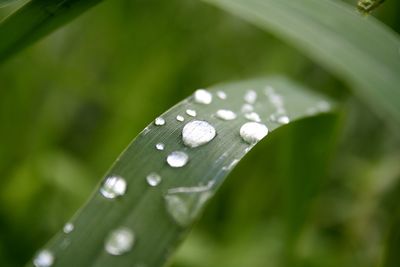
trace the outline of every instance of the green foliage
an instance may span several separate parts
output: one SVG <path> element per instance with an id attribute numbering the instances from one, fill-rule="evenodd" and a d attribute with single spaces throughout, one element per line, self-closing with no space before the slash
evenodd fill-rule
<path id="1" fill-rule="evenodd" d="M 0 172 L 4 180 L 0 193 L 0 266 L 21 266 L 56 233 L 88 196 L 104 171 L 133 137 L 158 114 L 191 93 L 194 88 L 226 80 L 240 79 L 274 73 L 284 74 L 333 97 L 346 105 L 343 116 L 323 116 L 292 124 L 273 133 L 244 158 L 221 189 L 172 262 L 175 267 L 213 266 L 217 267 L 254 266 L 395 266 L 399 262 L 397 233 L 400 147 L 398 134 L 387 129 L 397 125 L 395 117 L 397 98 L 387 93 L 387 105 L 378 99 L 374 104 L 368 90 L 360 88 L 361 83 L 347 65 L 342 69 L 326 61 L 328 55 L 322 51 L 306 50 L 304 42 L 297 34 L 291 38 L 282 26 L 258 22 L 286 40 L 289 46 L 247 23 L 197 1 L 139 1 L 118 0 L 104 2 L 90 12 L 0 66 L 0 137 L 3 141 L 0 150 Z M 392 33 L 374 35 L 379 27 L 372 17 L 359 18 L 357 12 L 343 11 L 340 17 L 352 16 L 359 27 L 362 23 L 369 43 L 362 44 L 360 54 L 370 54 L 375 58 L 361 66 L 365 79 L 372 80 L 378 75 L 393 76 L 396 57 L 393 50 L 386 51 L 385 38 Z M 399 32 L 398 12 L 400 5 L 397 1 L 387 1 L 373 14 L 389 26 Z M 307 12 L 301 8 L 289 14 L 307 14 L 303 19 L 320 15 L 329 18 L 330 23 L 340 23 L 342 31 L 350 32 L 354 27 L 327 13 Z M 292 7 L 300 2 L 321 6 L 332 1 L 283 1 L 273 1 L 274 7 Z M 339 81 L 292 48 L 297 47 L 337 75 Z M 0 10 L 0 16 L 4 18 L 13 7 Z M 8 35 L 0 35 L 0 45 L 7 42 Z M 384 92 L 389 87 L 378 85 L 376 92 Z M 392 62 L 382 65 L 390 53 Z M 352 89 L 362 102 L 351 96 Z M 331 10 L 344 10 L 340 4 Z M 26 45 L 15 45 L 15 52 Z M 316 35 L 314 44 L 323 39 Z M 339 82 L 345 80 L 350 89 Z M 352 42 L 352 49 L 358 51 Z"/>

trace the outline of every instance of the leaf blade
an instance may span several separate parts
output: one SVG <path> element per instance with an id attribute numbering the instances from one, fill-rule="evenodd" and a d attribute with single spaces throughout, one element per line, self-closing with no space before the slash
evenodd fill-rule
<path id="1" fill-rule="evenodd" d="M 298 48 L 316 61 L 346 80 L 353 87 L 355 94 L 361 98 L 374 110 L 384 118 L 400 123 L 400 92 L 399 88 L 400 80 L 400 39 L 396 34 L 372 17 L 366 18 L 357 15 L 348 5 L 335 1 L 322 1 L 314 0 L 292 1 L 288 0 L 278 1 L 268 0 L 264 1 L 256 0 L 204 0 L 209 3 L 220 7 L 250 22 L 279 36 Z"/>
<path id="2" fill-rule="evenodd" d="M 138 265 L 155 266 L 162 266 L 173 250 L 181 241 L 201 212 L 206 202 L 215 192 L 236 164 L 252 147 L 240 138 L 239 129 L 247 120 L 241 110 L 244 100 L 244 89 L 256 90 L 258 97 L 254 107 L 264 123 L 273 131 L 282 124 L 270 121 L 269 115 L 277 113 L 276 102 L 283 101 L 286 113 L 294 120 L 313 115 L 330 109 L 332 103 L 326 98 L 305 90 L 301 87 L 282 78 L 265 79 L 219 85 L 210 90 L 214 97 L 213 103 L 209 105 L 196 104 L 191 97 L 181 102 L 162 115 L 166 122 L 163 126 L 150 125 L 140 134 L 117 160 L 107 175 L 116 175 L 124 177 L 128 183 L 127 194 L 118 199 L 109 200 L 103 197 L 96 191 L 89 202 L 72 220 L 75 229 L 71 234 L 58 233 L 46 247 L 55 253 L 55 266 L 126 266 L 134 263 Z M 209 144 L 196 148 L 188 148 L 182 143 L 181 132 L 184 124 L 195 119 L 208 121 L 217 131 L 217 135 Z M 113 256 L 106 253 L 104 243 L 110 231 L 121 226 L 131 228 L 135 232 L 137 241 L 132 251 L 120 256 Z M 177 150 L 186 152 L 190 158 L 189 163 L 181 169 L 170 168 L 165 160 L 168 154 Z M 183 213 L 189 221 L 181 221 L 169 209 L 167 196 L 176 195 L 185 203 Z M 215 117 L 215 112 L 221 108 L 231 109 L 238 114 L 238 118 L 232 121 L 224 121 Z M 146 182 L 146 176 L 152 172 L 157 172 L 164 179 L 158 187 L 151 187 Z M 195 118 L 184 113 L 188 109 L 193 109 L 198 112 Z M 226 99 L 217 98 L 217 90 L 223 90 L 227 95 Z M 165 144 L 165 150 L 156 150 L 155 145 L 161 142 Z M 185 122 L 176 121 L 176 115 L 184 115 Z M 264 94 L 270 91 L 275 88 L 275 98 Z"/>

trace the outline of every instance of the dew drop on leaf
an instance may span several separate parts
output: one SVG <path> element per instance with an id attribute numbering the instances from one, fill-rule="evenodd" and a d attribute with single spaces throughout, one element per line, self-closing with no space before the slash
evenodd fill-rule
<path id="1" fill-rule="evenodd" d="M 105 248 L 106 252 L 112 255 L 121 255 L 130 251 L 132 248 L 134 244 L 135 238 L 134 234 L 130 229 L 125 227 L 122 227 L 112 231 L 107 238 L 105 244 Z"/>
<path id="2" fill-rule="evenodd" d="M 221 109 L 216 112 L 216 117 L 222 120 L 227 120 L 225 121 L 232 120 L 236 119 L 237 116 L 236 115 L 233 111 L 225 109 Z"/>
<path id="3" fill-rule="evenodd" d="M 153 187 L 157 186 L 162 180 L 161 176 L 158 174 L 154 172 L 153 172 L 149 174 L 148 174 L 146 178 L 148 185 L 152 186 Z"/>
<path id="4" fill-rule="evenodd" d="M 41 250 L 36 256 L 33 261 L 34 266 L 37 267 L 49 267 L 53 265 L 55 259 L 53 253 L 48 250 Z"/>
<path id="5" fill-rule="evenodd" d="M 205 104 L 210 104 L 212 101 L 212 94 L 206 90 L 202 89 L 199 89 L 195 91 L 194 96 L 194 100 L 196 103 Z"/>
<path id="6" fill-rule="evenodd" d="M 249 104 L 245 104 L 241 107 L 241 111 L 244 113 L 248 113 L 253 111 L 254 109 L 255 108 L 251 105 Z"/>
<path id="7" fill-rule="evenodd" d="M 195 220 L 203 209 L 204 205 L 207 201 L 213 194 L 209 191 L 200 191 L 202 192 L 188 193 L 176 193 L 168 194 L 163 198 L 165 198 L 166 208 L 168 213 L 177 224 L 181 226 L 186 226 Z"/>
<path id="8" fill-rule="evenodd" d="M 183 122 L 184 121 L 184 117 L 180 115 L 177 115 L 176 118 L 177 121 Z"/>
<path id="9" fill-rule="evenodd" d="M 171 152 L 167 157 L 167 162 L 170 167 L 177 168 L 185 166 L 189 160 L 189 156 L 184 152 L 180 151 L 173 151 L 175 152 Z"/>
<path id="10" fill-rule="evenodd" d="M 194 117 L 198 114 L 197 113 L 196 111 L 191 109 L 187 109 L 186 112 L 187 115 Z"/>
<path id="11" fill-rule="evenodd" d="M 227 98 L 227 94 L 223 91 L 220 90 L 216 92 L 216 93 L 218 97 L 219 98 L 223 100 L 225 100 Z"/>
<path id="12" fill-rule="evenodd" d="M 254 144 L 256 143 L 265 137 L 268 133 L 268 128 L 263 124 L 255 122 L 248 122 L 244 124 L 243 124 L 241 128 L 240 129 L 240 135 L 244 141 L 250 144 Z"/>
<path id="13" fill-rule="evenodd" d="M 245 113 L 245 115 L 244 115 L 246 119 L 257 122 L 261 122 L 261 119 L 259 115 L 257 115 L 259 114 L 255 112 L 251 112 L 249 113 Z"/>
<path id="14" fill-rule="evenodd" d="M 116 198 L 125 194 L 127 186 L 126 180 L 121 177 L 117 176 L 110 176 L 106 178 L 106 179 L 103 183 L 100 189 L 100 192 L 105 198 L 112 199 Z"/>
<path id="15" fill-rule="evenodd" d="M 188 123 L 183 127 L 182 134 L 183 143 L 187 146 L 193 148 L 206 144 L 212 140 L 216 135 L 216 131 L 214 127 L 206 121 L 195 120 Z"/>
<path id="16" fill-rule="evenodd" d="M 164 118 L 160 117 L 157 117 L 154 122 L 155 125 L 160 126 L 164 125 L 166 123 Z"/>
<path id="17" fill-rule="evenodd" d="M 156 147 L 156 149 L 161 151 L 164 150 L 165 146 L 163 143 L 157 143 L 155 147 Z"/>
<path id="18" fill-rule="evenodd" d="M 74 229 L 74 225 L 73 224 L 68 222 L 68 223 L 65 224 L 63 228 L 63 232 L 66 234 L 67 234 L 71 233 Z"/>
<path id="19" fill-rule="evenodd" d="M 250 104 L 254 104 L 256 102 L 257 98 L 257 93 L 253 90 L 248 90 L 245 95 L 244 98 L 245 101 Z"/>

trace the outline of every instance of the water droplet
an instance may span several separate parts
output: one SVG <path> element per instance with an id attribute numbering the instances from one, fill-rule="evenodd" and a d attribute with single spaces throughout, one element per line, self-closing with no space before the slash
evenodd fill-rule
<path id="1" fill-rule="evenodd" d="M 171 167 L 176 168 L 182 167 L 186 165 L 189 160 L 189 156 L 184 152 L 180 151 L 175 151 L 171 153 L 170 153 L 167 158 L 167 162 Z"/>
<path id="2" fill-rule="evenodd" d="M 161 117 L 157 117 L 154 122 L 155 125 L 160 126 L 164 125 L 166 122 L 164 121 L 166 120 Z"/>
<path id="3" fill-rule="evenodd" d="M 253 111 L 254 109 L 254 107 L 252 105 L 248 104 L 244 104 L 241 109 L 242 112 L 244 113 L 248 113 Z"/>
<path id="4" fill-rule="evenodd" d="M 219 98 L 223 100 L 225 100 L 227 98 L 227 94 L 223 91 L 217 91 L 216 93 L 218 97 Z"/>
<path id="5" fill-rule="evenodd" d="M 253 90 L 248 90 L 245 95 L 244 98 L 245 101 L 250 104 L 254 104 L 256 101 L 257 97 L 257 93 Z"/>
<path id="6" fill-rule="evenodd" d="M 156 149 L 161 151 L 164 150 L 165 146 L 163 143 L 158 143 L 155 145 Z"/>
<path id="7" fill-rule="evenodd" d="M 202 192 L 188 193 L 177 193 L 167 194 L 165 197 L 166 207 L 167 211 L 177 224 L 182 226 L 186 226 L 195 220 L 201 212 L 204 206 L 208 199 L 212 196 L 212 192 L 208 191 L 200 191 Z"/>
<path id="8" fill-rule="evenodd" d="M 195 120 L 190 122 L 185 125 L 182 131 L 182 138 L 185 145 L 193 148 L 196 147 L 203 145 L 211 141 L 216 135 L 216 131 L 214 127 L 207 122 L 205 121 L 204 121 Z"/>
<path id="9" fill-rule="evenodd" d="M 172 188 L 168 190 L 168 194 L 185 193 L 198 193 L 208 191 L 214 186 L 215 182 L 214 180 L 210 180 L 206 185 L 202 185 L 191 187 L 182 187 Z"/>
<path id="10" fill-rule="evenodd" d="M 161 176 L 158 174 L 153 172 L 148 175 L 147 175 L 146 179 L 148 184 L 153 187 L 158 185 L 162 180 Z"/>
<path id="11" fill-rule="evenodd" d="M 255 122 L 246 122 L 240 129 L 240 135 L 244 141 L 250 144 L 254 144 L 256 143 L 265 137 L 268 133 L 268 128 L 263 124 Z"/>
<path id="12" fill-rule="evenodd" d="M 184 121 L 184 117 L 180 115 L 177 115 L 176 118 L 177 121 L 183 122 Z"/>
<path id="13" fill-rule="evenodd" d="M 257 122 L 261 122 L 261 119 L 259 115 L 255 112 L 249 112 L 251 113 L 247 113 L 244 115 L 246 119 Z"/>
<path id="14" fill-rule="evenodd" d="M 187 109 L 186 112 L 187 115 L 194 117 L 198 114 L 197 113 L 196 111 L 191 109 Z"/>
<path id="15" fill-rule="evenodd" d="M 210 104 L 212 101 L 212 94 L 206 90 L 202 89 L 199 89 L 195 91 L 194 95 L 194 99 L 196 103 L 205 104 Z"/>
<path id="16" fill-rule="evenodd" d="M 236 115 L 233 111 L 224 109 L 221 109 L 216 112 L 216 116 L 220 119 L 225 120 L 232 120 L 236 119 L 237 116 Z"/>
<path id="17" fill-rule="evenodd" d="M 105 244 L 105 249 L 109 254 L 114 255 L 121 255 L 131 250 L 134 244 L 135 238 L 135 237 L 133 233 L 130 229 L 123 227 L 121 227 L 111 232 L 107 238 Z"/>
<path id="18" fill-rule="evenodd" d="M 288 124 L 290 122 L 290 118 L 286 115 L 279 115 L 273 114 L 270 116 L 270 120 L 274 122 L 276 122 L 280 124 Z"/>
<path id="19" fill-rule="evenodd" d="M 109 176 L 111 177 L 107 177 L 102 186 L 100 189 L 100 193 L 105 197 L 111 199 L 124 195 L 126 191 L 127 185 L 126 181 L 121 177 L 117 176 Z"/>
<path id="20" fill-rule="evenodd" d="M 54 261 L 54 257 L 53 253 L 48 250 L 41 250 L 34 259 L 33 262 L 34 266 L 39 267 L 49 267 L 53 265 Z"/>
<path id="21" fill-rule="evenodd" d="M 74 229 L 74 225 L 71 223 L 66 223 L 63 228 L 63 232 L 66 234 L 71 233 Z"/>

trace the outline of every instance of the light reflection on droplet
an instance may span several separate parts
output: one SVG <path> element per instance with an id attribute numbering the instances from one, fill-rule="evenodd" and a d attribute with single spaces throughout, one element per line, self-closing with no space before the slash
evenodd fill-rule
<path id="1" fill-rule="evenodd" d="M 196 111 L 191 109 L 187 109 L 186 112 L 187 115 L 194 117 L 198 114 L 197 113 Z"/>
<path id="2" fill-rule="evenodd" d="M 183 128 L 182 133 L 182 137 L 183 143 L 187 146 L 194 148 L 205 144 L 211 141 L 216 135 L 216 131 L 214 127 L 212 125 L 205 121 L 194 120 L 186 124 Z"/>
<path id="3" fill-rule="evenodd" d="M 154 172 L 153 172 L 148 175 L 147 175 L 146 179 L 148 184 L 153 187 L 154 187 L 161 183 L 162 179 L 160 175 Z"/>
<path id="4" fill-rule="evenodd" d="M 268 128 L 263 124 L 255 122 L 246 122 L 240 129 L 240 135 L 244 141 L 250 144 L 254 144 L 256 143 L 265 137 L 268 133 Z"/>
<path id="5" fill-rule="evenodd" d="M 124 195 L 126 191 L 127 185 L 126 181 L 122 177 L 116 176 L 110 176 L 105 179 L 100 189 L 100 193 L 105 197 L 111 199 Z"/>
<path id="6" fill-rule="evenodd" d="M 225 109 L 221 109 L 216 112 L 216 117 L 220 119 L 228 121 L 228 120 L 232 120 L 236 119 L 237 116 L 236 115 L 233 111 Z"/>
<path id="7" fill-rule="evenodd" d="M 161 151 L 164 150 L 165 146 L 163 143 L 158 143 L 155 145 L 156 149 Z"/>
<path id="8" fill-rule="evenodd" d="M 111 232 L 107 238 L 105 244 L 105 249 L 109 254 L 114 255 L 121 255 L 126 253 L 130 251 L 132 248 L 134 244 L 135 238 L 134 234 L 130 229 L 125 227 L 121 227 Z"/>
<path id="9" fill-rule="evenodd" d="M 165 119 L 161 118 L 163 117 L 159 117 L 155 119 L 154 124 L 158 126 L 161 126 L 165 124 Z"/>
<path id="10" fill-rule="evenodd" d="M 179 168 L 185 166 L 189 160 L 189 156 L 184 152 L 180 151 L 173 151 L 175 152 L 171 152 L 167 157 L 167 161 L 168 165 L 174 168 Z"/>
<path id="11" fill-rule="evenodd" d="M 202 89 L 199 89 L 195 91 L 194 96 L 194 100 L 196 103 L 205 104 L 210 104 L 212 101 L 212 94 L 206 90 Z"/>
<path id="12" fill-rule="evenodd" d="M 49 267 L 53 265 L 55 258 L 52 252 L 48 250 L 41 250 L 36 256 L 33 261 L 34 266 L 37 267 Z"/>

